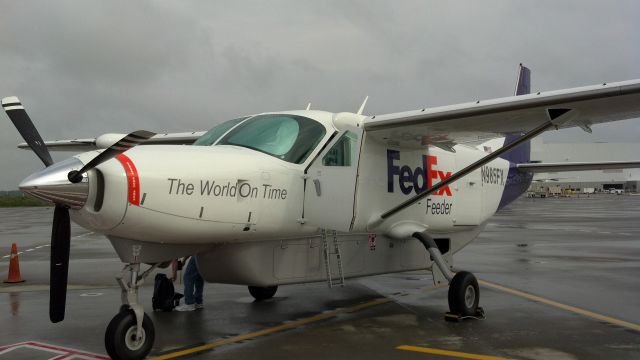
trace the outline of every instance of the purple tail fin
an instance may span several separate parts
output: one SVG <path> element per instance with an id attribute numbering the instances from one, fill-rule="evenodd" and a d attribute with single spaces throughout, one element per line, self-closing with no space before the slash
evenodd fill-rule
<path id="1" fill-rule="evenodd" d="M 526 141 L 500 157 L 511 162 L 504 191 L 498 208 L 500 209 L 516 199 L 527 190 L 531 183 L 533 178 L 533 174 L 528 172 L 522 171 L 515 167 L 515 164 L 522 163 L 526 163 L 530 162 L 531 146 L 530 142 Z M 518 80 L 516 85 L 515 96 L 530 94 L 530 81 L 531 71 L 520 63 Z M 517 140 L 523 134 L 517 133 L 506 135 L 504 145 L 507 145 Z"/>
<path id="2" fill-rule="evenodd" d="M 528 140 L 500 157 L 514 163 L 526 163 L 530 161 L 530 143 Z M 515 91 L 515 96 L 530 94 L 530 85 L 531 73 L 530 69 L 519 63 L 519 73 Z M 504 145 L 508 145 L 518 139 L 521 135 L 520 133 L 506 134 Z"/>
<path id="3" fill-rule="evenodd" d="M 516 86 L 515 94 L 516 96 L 521 95 L 530 94 L 530 83 L 531 73 L 530 69 L 524 66 L 520 62 L 519 67 L 519 74 Z"/>

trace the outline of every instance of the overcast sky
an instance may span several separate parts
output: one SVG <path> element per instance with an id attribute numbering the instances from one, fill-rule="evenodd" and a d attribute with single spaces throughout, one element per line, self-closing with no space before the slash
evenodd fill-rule
<path id="1" fill-rule="evenodd" d="M 448 2 L 414 1 L 206 1 L 0 1 L 0 97 L 18 95 L 44 139 L 64 139 L 144 129 L 160 132 L 205 130 L 226 119 L 251 113 L 304 108 L 309 101 L 315 109 L 334 111 L 356 111 L 366 94 L 370 96 L 365 114 L 379 114 L 512 95 L 518 62 L 523 62 L 532 69 L 532 88 L 540 91 L 640 78 L 640 1 L 464 1 Z M 43 166 L 34 154 L 14 147 L 22 140 L 4 113 L 0 117 L 0 189 L 15 189 L 21 179 Z M 639 141 L 640 120 L 595 126 L 593 136 L 576 129 L 545 135 L 545 141 Z M 59 161 L 70 153 L 59 153 L 53 157 Z"/>

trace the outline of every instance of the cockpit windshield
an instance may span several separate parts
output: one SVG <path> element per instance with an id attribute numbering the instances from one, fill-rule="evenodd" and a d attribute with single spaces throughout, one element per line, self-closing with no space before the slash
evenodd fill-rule
<path id="1" fill-rule="evenodd" d="M 302 116 L 279 114 L 255 115 L 226 134 L 216 145 L 233 145 L 245 147 L 265 153 L 288 162 L 301 164 L 317 146 L 326 133 L 325 127 L 319 122 Z"/>
<path id="2" fill-rule="evenodd" d="M 196 140 L 192 145 L 201 146 L 208 146 L 212 145 L 222 136 L 229 130 L 239 123 L 248 117 L 242 117 L 226 121 L 214 127 L 208 131 Z"/>

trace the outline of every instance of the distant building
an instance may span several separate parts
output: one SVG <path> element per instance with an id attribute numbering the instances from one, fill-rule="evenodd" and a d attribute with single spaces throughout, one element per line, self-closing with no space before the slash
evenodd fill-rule
<path id="1" fill-rule="evenodd" d="M 532 142 L 532 149 L 531 160 L 537 162 L 586 162 L 609 161 L 631 161 L 640 160 L 640 143 L 545 143 L 538 139 Z M 564 189 L 574 189 L 581 190 L 585 188 L 595 188 L 596 192 L 612 189 L 623 189 L 627 192 L 638 192 L 640 188 L 640 168 L 635 169 L 583 171 L 551 173 L 539 173 L 535 175 L 531 190 L 536 191 L 553 186 L 558 186 Z"/>

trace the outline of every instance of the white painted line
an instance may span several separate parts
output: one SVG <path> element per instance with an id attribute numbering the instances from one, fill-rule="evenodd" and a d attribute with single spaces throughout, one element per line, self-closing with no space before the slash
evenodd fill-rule
<path id="1" fill-rule="evenodd" d="M 39 245 L 41 246 L 37 246 L 34 248 L 39 249 L 45 246 L 46 245 Z"/>
<path id="2" fill-rule="evenodd" d="M 7 258 L 11 256 L 12 255 L 6 255 L 2 256 L 2 258 Z"/>
<path id="3" fill-rule="evenodd" d="M 617 233 L 620 235 L 631 236 L 634 234 L 628 233 L 623 233 L 625 232 L 621 233 Z"/>
<path id="4" fill-rule="evenodd" d="M 16 253 L 18 254 L 17 255 L 23 254 L 23 252 L 21 251 Z"/>
<path id="5" fill-rule="evenodd" d="M 36 249 L 32 248 L 30 249 L 25 250 L 25 252 L 30 252 Z"/>
<path id="6" fill-rule="evenodd" d="M 95 233 L 93 232 L 89 232 L 81 234 L 71 237 L 74 238 L 78 238 L 93 234 Z"/>
<path id="7" fill-rule="evenodd" d="M 597 232 L 600 234 L 613 234 L 610 232 Z"/>

